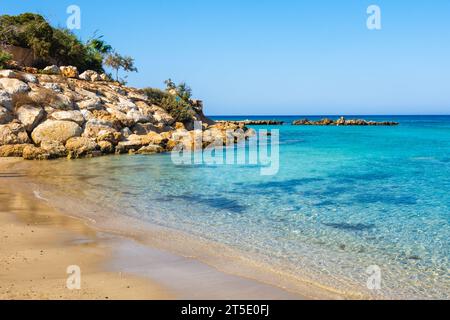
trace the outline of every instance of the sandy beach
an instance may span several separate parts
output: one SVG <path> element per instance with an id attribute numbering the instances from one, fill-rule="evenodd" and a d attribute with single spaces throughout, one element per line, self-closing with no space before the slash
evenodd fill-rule
<path id="1" fill-rule="evenodd" d="M 301 299 L 302 296 L 255 281 L 221 272 L 199 261 L 140 244 L 133 240 L 93 228 L 87 221 L 64 214 L 50 205 L 46 199 L 30 192 L 23 183 L 27 180 L 11 168 L 23 159 L 0 159 L 0 178 L 3 182 L 0 187 L 0 299 L 99 299 L 103 300 L 114 299 L 225 299 L 229 297 L 240 299 Z M 81 270 L 81 290 L 68 290 L 66 283 L 68 276 L 66 268 L 73 265 L 79 266 Z"/>
<path id="2" fill-rule="evenodd" d="M 0 299 L 153 299 L 163 299 L 174 298 L 169 292 L 145 279 L 117 272 L 106 271 L 102 266 L 111 257 L 111 251 L 106 238 L 101 239 L 97 233 L 82 221 L 62 215 L 54 210 L 43 201 L 39 201 L 26 196 L 18 190 L 12 194 L 5 186 L 9 181 L 9 177 L 4 171 L 16 160 L 1 159 L 0 170 L 4 182 L 0 188 Z M 81 290 L 69 290 L 66 286 L 66 281 L 69 276 L 66 272 L 67 267 L 76 264 L 81 268 L 82 276 L 82 285 Z"/>

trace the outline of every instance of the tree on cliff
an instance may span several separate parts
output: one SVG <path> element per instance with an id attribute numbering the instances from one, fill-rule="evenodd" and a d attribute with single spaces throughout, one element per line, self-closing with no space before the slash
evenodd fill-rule
<path id="1" fill-rule="evenodd" d="M 119 70 L 121 69 L 125 71 L 126 72 L 138 72 L 138 71 L 134 64 L 134 59 L 131 57 L 127 56 L 123 56 L 115 52 L 113 53 L 108 55 L 105 60 L 105 65 L 115 70 L 116 76 L 116 81 L 120 82 L 119 81 Z"/>

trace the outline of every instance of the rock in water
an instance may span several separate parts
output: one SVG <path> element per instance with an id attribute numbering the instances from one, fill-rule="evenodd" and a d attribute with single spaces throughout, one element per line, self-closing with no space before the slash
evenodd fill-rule
<path id="1" fill-rule="evenodd" d="M 47 120 L 34 129 L 31 136 L 34 142 L 39 145 L 44 142 L 58 142 L 64 144 L 68 139 L 82 135 L 82 128 L 76 123 L 71 121 Z"/>

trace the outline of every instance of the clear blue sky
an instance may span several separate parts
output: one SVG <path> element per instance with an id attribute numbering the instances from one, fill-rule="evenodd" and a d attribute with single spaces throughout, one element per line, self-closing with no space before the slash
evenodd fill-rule
<path id="1" fill-rule="evenodd" d="M 145 1 L 59 0 L 1 0 L 0 13 L 15 14 L 29 11 L 43 14 L 54 25 L 64 26 L 67 18 L 66 9 L 71 3 L 80 6 L 82 13 L 82 30 L 75 32 L 85 40 L 96 30 L 105 35 L 105 39 L 121 53 L 135 57 L 140 73 L 130 75 L 128 84 L 139 87 L 147 86 L 162 87 L 163 81 L 169 77 L 176 81 L 185 81 L 193 88 L 195 96 L 204 100 L 206 111 L 209 115 L 266 114 L 450 114 L 450 0 L 421 1 L 409 0 L 328 0 L 270 0 L 149 0 Z M 371 31 L 366 28 L 366 8 L 372 4 L 380 5 L 382 12 L 382 31 Z"/>

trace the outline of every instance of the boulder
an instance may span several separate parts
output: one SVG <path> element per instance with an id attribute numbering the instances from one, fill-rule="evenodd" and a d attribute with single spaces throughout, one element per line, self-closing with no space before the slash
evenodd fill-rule
<path id="1" fill-rule="evenodd" d="M 77 68 L 73 66 L 62 66 L 61 68 L 60 66 L 60 71 L 63 76 L 69 78 L 78 78 L 79 73 Z"/>
<path id="2" fill-rule="evenodd" d="M 143 115 L 141 111 L 132 109 L 128 113 L 127 111 L 126 118 L 134 123 L 144 123 L 149 122 L 150 118 L 144 115 Z"/>
<path id="3" fill-rule="evenodd" d="M 82 132 L 82 128 L 76 123 L 71 121 L 47 120 L 34 129 L 31 135 L 33 140 L 36 144 L 40 144 L 44 142 L 57 142 L 63 144 L 70 138 L 80 136 Z"/>
<path id="4" fill-rule="evenodd" d="M 9 110 L 4 107 L 0 106 L 0 125 L 8 123 L 12 121 L 13 120 L 13 116 Z"/>
<path id="5" fill-rule="evenodd" d="M 0 146 L 0 157 L 22 157 L 23 155 L 23 151 L 25 147 L 32 146 L 31 144 L 18 144 L 14 145 L 6 145 Z"/>
<path id="6" fill-rule="evenodd" d="M 35 84 L 39 82 L 38 81 L 37 77 L 32 74 L 28 73 L 24 73 L 20 75 L 20 77 L 21 79 L 26 82 Z"/>
<path id="7" fill-rule="evenodd" d="M 53 66 L 47 66 L 47 67 L 43 69 L 43 73 L 51 75 L 57 75 L 61 74 L 61 71 L 59 67 L 55 65 L 51 65 Z"/>
<path id="8" fill-rule="evenodd" d="M 151 123 L 138 123 L 132 127 L 132 131 L 134 134 L 141 135 L 145 135 L 151 132 L 160 132 L 158 127 Z"/>
<path id="9" fill-rule="evenodd" d="M 97 143 L 92 139 L 91 139 L 84 137 L 74 137 L 76 138 L 72 138 L 67 141 L 65 146 L 67 150 L 69 153 L 69 157 L 72 158 L 78 158 L 90 154 L 94 151 L 98 150 L 99 147 Z"/>
<path id="10" fill-rule="evenodd" d="M 346 124 L 346 120 L 345 117 L 341 117 L 336 121 L 336 125 L 339 126 L 341 126 Z"/>
<path id="11" fill-rule="evenodd" d="M 71 110 L 69 111 L 58 111 L 51 114 L 51 118 L 55 120 L 68 121 L 72 121 L 76 123 L 80 126 L 84 124 L 85 120 L 84 116 L 83 115 L 80 111 L 76 110 Z"/>
<path id="12" fill-rule="evenodd" d="M 111 142 L 107 141 L 102 141 L 98 142 L 99 147 L 101 152 L 105 154 L 109 154 L 114 152 L 114 146 Z"/>
<path id="13" fill-rule="evenodd" d="M 90 70 L 88 70 L 79 75 L 79 79 L 95 82 L 96 81 L 100 81 L 102 80 L 100 76 L 97 72 Z"/>
<path id="14" fill-rule="evenodd" d="M 22 157 L 26 160 L 46 160 L 50 159 L 50 154 L 41 148 L 37 147 L 33 145 L 28 145 L 23 148 L 22 155 Z"/>
<path id="15" fill-rule="evenodd" d="M 0 88 L 0 106 L 2 106 L 9 110 L 10 111 L 12 111 L 13 107 L 13 102 L 12 98 L 10 94 L 4 90 L 1 90 Z"/>
<path id="16" fill-rule="evenodd" d="M 163 152 L 163 148 L 161 146 L 150 144 L 152 145 L 145 146 L 141 148 L 136 152 L 139 154 L 152 154 L 159 153 Z"/>
<path id="17" fill-rule="evenodd" d="M 0 70 L 0 77 L 3 78 L 16 78 L 17 76 L 17 75 L 14 71 L 10 70 Z"/>
<path id="18" fill-rule="evenodd" d="M 30 132 L 38 125 L 40 121 L 44 118 L 45 114 L 44 110 L 40 107 L 35 106 L 31 105 L 22 105 L 16 112 L 18 118 L 28 132 Z"/>
<path id="19" fill-rule="evenodd" d="M 118 132 L 113 127 L 113 126 L 112 122 L 104 120 L 94 119 L 91 120 L 87 121 L 83 135 L 84 136 L 90 138 L 96 138 L 102 132 L 103 134 L 108 133 L 114 134 Z"/>
<path id="20" fill-rule="evenodd" d="M 8 93 L 11 95 L 28 92 L 30 88 L 26 83 L 17 79 L 5 78 L 0 78 L 0 88 L 2 88 Z"/>
<path id="21" fill-rule="evenodd" d="M 100 99 L 96 97 L 97 98 L 89 98 L 89 99 L 78 102 L 77 103 L 78 108 L 81 109 L 85 109 L 90 111 L 95 110 L 99 110 L 103 109 L 103 105 L 101 100 Z"/>
<path id="22" fill-rule="evenodd" d="M 62 93 L 63 91 L 60 85 L 56 83 L 46 83 L 42 84 L 42 86 L 47 89 L 51 90 L 57 93 Z"/>
<path id="23" fill-rule="evenodd" d="M 0 145 L 19 144 L 29 144 L 30 140 L 26 131 L 23 125 L 16 122 L 14 122 L 4 125 L 0 125 Z"/>
<path id="24" fill-rule="evenodd" d="M 131 130 L 127 127 L 126 127 L 122 129 L 121 130 L 121 134 L 124 138 L 128 138 L 129 136 L 133 134 Z"/>
<path id="25" fill-rule="evenodd" d="M 103 74 L 100 74 L 100 80 L 103 81 L 111 81 L 110 77 L 106 74 L 105 73 L 101 73 Z"/>
<path id="26" fill-rule="evenodd" d="M 149 145 L 151 141 L 150 140 L 148 136 L 141 136 L 132 134 L 124 141 L 119 142 L 116 147 L 116 152 L 119 153 L 126 153 L 130 151 L 131 150 L 138 150 L 145 146 Z"/>
<path id="27" fill-rule="evenodd" d="M 157 106 L 152 106 L 153 116 L 153 117 L 157 122 L 162 123 L 166 125 L 171 125 L 175 122 L 174 118 L 170 115 L 163 109 Z"/>
<path id="28" fill-rule="evenodd" d="M 45 153 L 49 155 L 50 159 L 61 158 L 59 157 L 64 157 L 67 155 L 67 151 L 64 145 L 58 141 L 44 141 L 41 145 L 40 147 Z"/>

